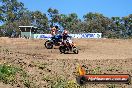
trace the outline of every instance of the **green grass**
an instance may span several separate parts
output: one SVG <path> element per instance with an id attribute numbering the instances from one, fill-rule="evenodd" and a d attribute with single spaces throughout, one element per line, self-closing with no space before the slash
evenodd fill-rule
<path id="1" fill-rule="evenodd" d="M 43 70 L 44 69 L 46 68 L 47 63 L 43 63 L 45 64 L 38 64 L 38 68 Z"/>
<path id="2" fill-rule="evenodd" d="M 123 69 L 119 67 L 109 67 L 105 70 L 110 71 L 117 71 Z"/>
<path id="3" fill-rule="evenodd" d="M 29 65 L 37 67 L 39 67 L 37 68 L 43 70 L 44 69 L 48 66 L 50 65 L 47 63 L 34 62 L 30 62 L 32 63 Z"/>
<path id="4" fill-rule="evenodd" d="M 30 88 L 31 87 L 31 83 L 28 79 L 24 79 L 23 82 L 23 84 L 26 86 L 24 87 Z"/>
<path id="5" fill-rule="evenodd" d="M 99 67 L 94 68 L 91 70 L 91 72 L 89 72 L 90 74 L 100 74 L 101 68 Z M 88 72 L 87 72 L 88 73 Z"/>
<path id="6" fill-rule="evenodd" d="M 9 53 L 8 52 L 10 51 L 6 48 L 2 50 L 4 51 L 3 52 Z"/>
<path id="7" fill-rule="evenodd" d="M 115 84 L 110 84 L 105 86 L 107 86 L 107 88 L 116 88 Z"/>
<path id="8" fill-rule="evenodd" d="M 9 84 L 13 85 L 18 83 L 19 82 L 25 86 L 25 87 L 30 88 L 31 88 L 31 84 L 32 84 L 34 83 L 30 82 L 28 74 L 26 72 L 19 68 L 5 64 L 0 64 L 0 81 L 6 84 Z M 17 76 L 15 75 L 19 74 L 19 78 L 17 78 Z"/>
<path id="9" fill-rule="evenodd" d="M 80 87 L 76 82 L 75 80 L 70 80 L 70 81 L 66 79 L 62 76 L 56 76 L 58 77 L 54 76 L 50 76 L 49 75 L 45 76 L 41 79 L 49 83 L 50 87 L 53 88 L 80 88 Z"/>
<path id="10" fill-rule="evenodd" d="M 4 64 L 2 65 L 0 65 L 0 80 L 5 83 L 7 84 L 8 83 L 16 81 L 15 80 L 15 75 L 20 69 L 14 67 Z"/>
<path id="11" fill-rule="evenodd" d="M 74 80 L 69 80 L 71 81 L 64 79 L 66 78 L 64 78 L 60 76 L 59 75 L 55 81 L 56 84 L 52 85 L 54 88 L 76 88 L 80 86 L 77 84 L 76 83 Z"/>
<path id="12" fill-rule="evenodd" d="M 8 48 L 1 48 L 0 46 L 0 52 L 2 52 L 6 54 L 9 54 L 10 52 Z"/>

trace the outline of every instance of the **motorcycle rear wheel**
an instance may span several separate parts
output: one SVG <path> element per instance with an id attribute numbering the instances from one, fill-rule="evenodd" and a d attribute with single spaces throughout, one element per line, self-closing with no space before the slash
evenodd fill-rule
<path id="1" fill-rule="evenodd" d="M 44 44 L 47 49 L 52 49 L 53 48 L 53 44 L 49 41 L 46 41 L 45 44 Z"/>
<path id="2" fill-rule="evenodd" d="M 64 46 L 61 46 L 59 47 L 60 53 L 65 53 L 65 49 Z"/>

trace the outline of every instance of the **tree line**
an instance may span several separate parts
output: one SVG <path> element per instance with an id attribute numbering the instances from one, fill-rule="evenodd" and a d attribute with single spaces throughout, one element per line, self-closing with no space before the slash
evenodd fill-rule
<path id="1" fill-rule="evenodd" d="M 59 13 L 58 9 L 50 8 L 47 10 L 48 14 L 40 12 L 41 11 L 31 11 L 24 7 L 24 3 L 20 2 L 19 2 L 16 0 L 0 0 L 1 5 L 0 8 L 0 22 L 4 23 L 2 24 L 4 25 L 0 26 L 0 36 L 6 36 L 10 37 L 14 31 L 18 36 L 20 33 L 19 28 L 17 27 L 22 26 L 32 25 L 38 27 L 38 33 L 49 33 L 49 31 L 48 29 L 53 26 L 53 24 L 57 23 L 58 24 L 63 28 L 68 30 L 71 33 L 102 33 L 103 37 L 108 38 L 131 38 L 132 36 L 132 14 L 129 15 L 124 17 L 110 17 L 112 18 L 107 17 L 102 14 L 98 13 L 94 13 L 90 12 L 84 15 L 83 18 L 84 19 L 79 19 L 78 15 L 75 13 L 71 13 L 67 15 Z"/>

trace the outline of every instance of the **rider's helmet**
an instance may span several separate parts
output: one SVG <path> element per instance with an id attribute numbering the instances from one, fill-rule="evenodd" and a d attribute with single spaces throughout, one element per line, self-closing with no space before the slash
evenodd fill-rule
<path id="1" fill-rule="evenodd" d="M 58 29 L 58 26 L 56 24 L 55 28 Z"/>
<path id="2" fill-rule="evenodd" d="M 51 29 L 51 33 L 52 35 L 56 35 L 58 30 L 58 26 L 53 26 Z"/>
<path id="3" fill-rule="evenodd" d="M 66 30 L 64 30 L 63 35 L 67 35 L 68 33 L 68 31 Z"/>

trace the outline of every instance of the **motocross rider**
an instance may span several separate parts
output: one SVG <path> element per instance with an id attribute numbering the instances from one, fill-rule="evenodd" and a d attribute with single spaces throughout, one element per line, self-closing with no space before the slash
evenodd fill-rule
<path id="1" fill-rule="evenodd" d="M 67 47 L 69 43 L 71 48 L 72 43 L 68 41 L 67 41 L 69 37 L 72 37 L 68 35 L 68 31 L 67 30 L 64 30 L 63 34 L 62 32 L 62 41 Z"/>
<path id="2" fill-rule="evenodd" d="M 58 26 L 53 26 L 51 29 L 51 33 L 52 37 L 56 37 L 54 36 L 56 35 L 58 30 Z"/>
<path id="3" fill-rule="evenodd" d="M 55 39 L 56 43 L 57 41 L 56 42 L 57 38 L 58 26 L 53 26 L 51 29 L 51 34 L 53 39 Z"/>

